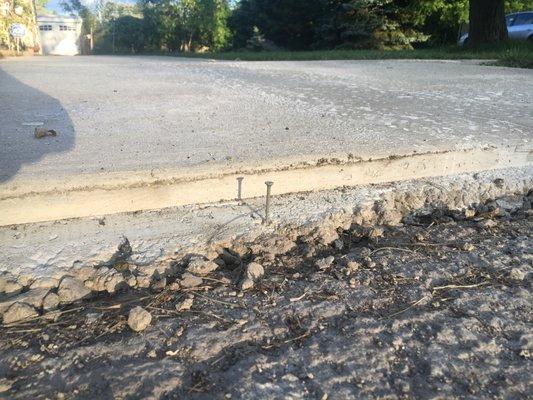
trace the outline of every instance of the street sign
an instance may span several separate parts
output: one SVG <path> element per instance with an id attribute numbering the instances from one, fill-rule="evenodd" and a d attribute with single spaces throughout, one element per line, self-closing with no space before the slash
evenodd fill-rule
<path id="1" fill-rule="evenodd" d="M 15 23 L 10 26 L 10 30 L 9 30 L 12 37 L 17 38 L 22 38 L 24 37 L 26 33 L 26 29 L 25 25 L 17 23 Z"/>

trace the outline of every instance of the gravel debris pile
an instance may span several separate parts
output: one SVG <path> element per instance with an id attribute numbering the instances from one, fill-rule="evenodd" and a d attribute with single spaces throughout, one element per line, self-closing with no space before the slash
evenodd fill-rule
<path id="1" fill-rule="evenodd" d="M 53 310 L 41 315 L 17 302 L 8 306 L 7 313 L 27 312 L 29 318 L 0 328 L 0 398 L 64 398 L 71 399 L 118 398 L 303 398 L 527 398 L 532 393 L 533 315 L 533 215 L 530 196 L 502 199 L 459 211 L 443 209 L 405 216 L 398 226 L 353 226 L 333 232 L 325 231 L 298 237 L 259 238 L 254 242 L 218 251 L 210 257 L 190 257 L 190 262 L 177 262 L 158 284 L 136 289 L 118 287 L 114 293 L 91 295 L 76 289 L 76 282 L 61 280 L 56 298 L 45 298 Z M 61 305 L 62 298 L 80 296 L 76 304 Z M 35 284 L 45 292 L 53 282 Z"/>

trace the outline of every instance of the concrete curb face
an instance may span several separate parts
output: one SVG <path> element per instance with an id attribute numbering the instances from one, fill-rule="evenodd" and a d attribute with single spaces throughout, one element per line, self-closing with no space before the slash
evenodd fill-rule
<path id="1" fill-rule="evenodd" d="M 13 192 L 4 192 L 0 197 L 0 226 L 58 220 L 72 218 L 102 216 L 116 213 L 152 210 L 178 206 L 213 203 L 234 200 L 237 196 L 237 176 L 244 176 L 243 187 L 243 199 L 265 196 L 265 181 L 275 181 L 274 193 L 278 195 L 311 191 L 330 190 L 340 187 L 383 183 L 482 171 L 512 167 L 524 167 L 533 163 L 531 152 L 492 148 L 417 154 L 373 160 L 361 161 L 325 159 L 312 166 L 282 166 L 274 169 L 256 168 L 244 172 L 238 171 L 207 175 L 197 175 L 193 172 L 166 173 L 164 178 L 141 177 L 135 182 L 125 173 L 123 180 L 118 174 L 110 181 L 107 176 L 88 176 L 82 181 L 67 183 L 58 182 L 45 185 L 28 183 Z"/>
<path id="2" fill-rule="evenodd" d="M 115 273 L 107 267 L 97 268 L 116 260 L 117 246 L 127 239 L 131 246 L 127 262 L 144 279 L 155 273 L 164 274 L 172 263 L 190 254 L 203 254 L 210 260 L 214 248 L 232 247 L 240 242 L 251 242 L 261 235 L 266 242 L 270 236 L 296 237 L 314 231 L 335 233 L 338 228 L 352 225 L 397 224 L 406 213 L 430 209 L 434 206 L 462 210 L 471 205 L 510 194 L 527 194 L 533 187 L 533 166 L 435 178 L 429 178 L 378 185 L 370 185 L 272 197 L 272 224 L 262 225 L 264 199 L 260 198 L 228 203 L 174 207 L 163 210 L 115 214 L 100 218 L 84 218 L 0 227 L 0 241 L 2 248 L 0 255 L 0 275 L 9 280 L 19 281 L 24 287 L 42 275 L 59 279 L 67 274 L 85 281 L 92 275 L 106 271 L 111 277 Z"/>

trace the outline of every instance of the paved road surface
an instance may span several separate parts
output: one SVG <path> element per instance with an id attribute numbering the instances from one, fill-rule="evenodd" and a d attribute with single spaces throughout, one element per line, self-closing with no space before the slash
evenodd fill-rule
<path id="1" fill-rule="evenodd" d="M 199 167 L 216 172 L 222 165 L 265 165 L 286 159 L 315 159 L 325 156 L 373 157 L 482 146 L 528 146 L 533 138 L 533 71 L 481 66 L 468 62 L 409 61 L 242 62 L 226 62 L 163 57 L 51 57 L 6 59 L 0 62 L 0 189 L 15 186 L 21 182 L 98 173 L 185 169 Z M 60 132 L 56 138 L 37 140 L 32 137 L 35 122 Z"/>

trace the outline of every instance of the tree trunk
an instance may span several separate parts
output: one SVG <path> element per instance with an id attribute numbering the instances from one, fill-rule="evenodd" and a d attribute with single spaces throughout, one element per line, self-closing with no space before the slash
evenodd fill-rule
<path id="1" fill-rule="evenodd" d="M 508 39 L 508 35 L 505 17 L 505 11 L 504 0 L 470 0 L 470 23 L 468 40 L 470 45 L 475 46 L 483 44 L 487 44 L 494 43 Z"/>

